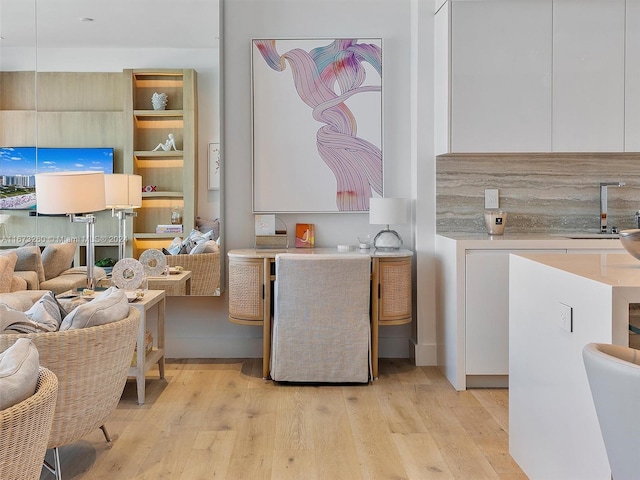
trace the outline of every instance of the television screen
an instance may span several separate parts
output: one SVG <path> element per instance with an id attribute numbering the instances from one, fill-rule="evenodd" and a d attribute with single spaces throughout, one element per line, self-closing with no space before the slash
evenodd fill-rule
<path id="1" fill-rule="evenodd" d="M 113 173 L 114 159 L 114 148 L 87 148 L 83 147 L 69 148 L 0 147 L 0 209 L 24 209 L 35 210 L 36 206 L 35 186 L 35 173 L 70 171 L 100 171 L 108 174 Z"/>

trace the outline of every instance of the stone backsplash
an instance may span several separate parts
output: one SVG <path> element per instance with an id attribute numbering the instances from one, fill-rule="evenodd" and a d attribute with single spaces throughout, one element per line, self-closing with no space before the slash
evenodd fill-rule
<path id="1" fill-rule="evenodd" d="M 438 233 L 457 232 L 486 232 L 484 224 L 484 189 L 499 188 L 500 208 L 507 212 L 506 233 L 558 233 L 599 232 L 600 192 L 599 183 L 624 181 L 626 185 L 621 188 L 608 188 L 608 225 L 623 229 L 636 228 L 635 214 L 640 208 L 640 153 L 500 153 L 496 154 L 449 154 L 438 156 L 436 160 L 436 229 Z"/>

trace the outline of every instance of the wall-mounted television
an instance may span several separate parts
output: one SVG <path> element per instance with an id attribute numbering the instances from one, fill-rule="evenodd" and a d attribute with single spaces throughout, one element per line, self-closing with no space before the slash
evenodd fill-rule
<path id="1" fill-rule="evenodd" d="M 68 171 L 100 171 L 108 174 L 113 173 L 114 163 L 114 149 L 110 147 L 75 147 L 71 148 L 35 147 L 0 147 L 0 210 L 5 209 L 36 210 L 35 179 L 36 173 Z"/>

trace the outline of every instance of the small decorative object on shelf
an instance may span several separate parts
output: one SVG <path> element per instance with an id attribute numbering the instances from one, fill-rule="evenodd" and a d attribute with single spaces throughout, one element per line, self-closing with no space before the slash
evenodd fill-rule
<path id="1" fill-rule="evenodd" d="M 175 143 L 174 135 L 172 133 L 168 133 L 168 138 L 164 143 L 160 143 L 155 147 L 153 151 L 163 150 L 164 151 L 170 151 L 172 150 L 177 151 L 177 149 Z"/>
<path id="2" fill-rule="evenodd" d="M 181 206 L 177 205 L 172 208 L 171 217 L 171 224 L 174 225 L 181 225 L 182 223 L 182 211 Z"/>
<path id="3" fill-rule="evenodd" d="M 156 233 L 159 234 L 165 234 L 174 233 L 179 234 L 183 233 L 183 225 L 179 224 L 171 224 L 169 225 L 157 225 L 156 228 Z"/>
<path id="4" fill-rule="evenodd" d="M 152 105 L 154 110 L 165 110 L 166 107 L 168 102 L 168 97 L 166 93 L 162 93 L 154 92 L 152 96 Z"/>

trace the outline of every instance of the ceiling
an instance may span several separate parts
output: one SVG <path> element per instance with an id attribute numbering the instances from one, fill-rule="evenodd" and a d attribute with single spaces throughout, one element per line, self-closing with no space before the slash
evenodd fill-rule
<path id="1" fill-rule="evenodd" d="M 37 44 L 39 48 L 209 48 L 219 46 L 219 0 L 0 0 L 0 48 L 33 47 Z M 85 17 L 94 18 L 93 22 L 81 21 Z"/>

